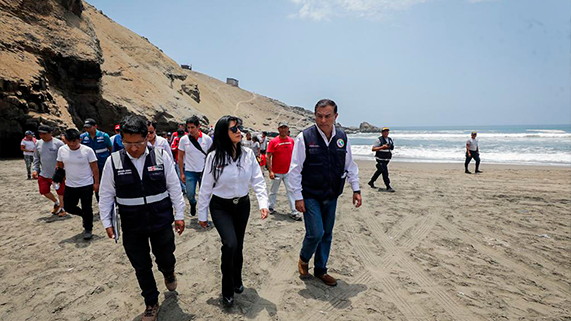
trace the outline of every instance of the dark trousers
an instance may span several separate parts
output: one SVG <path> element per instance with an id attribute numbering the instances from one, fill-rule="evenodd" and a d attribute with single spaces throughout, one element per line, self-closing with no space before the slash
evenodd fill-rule
<path id="1" fill-rule="evenodd" d="M 480 170 L 479 169 L 480 161 L 479 152 L 475 151 L 470 151 L 471 156 L 468 156 L 468 153 L 466 153 L 465 169 L 467 172 L 469 164 L 470 163 L 472 159 L 474 159 L 476 163 L 476 171 Z"/>
<path id="2" fill-rule="evenodd" d="M 158 302 L 159 292 L 152 271 L 152 261 L 150 253 L 149 240 L 159 270 L 165 277 L 173 274 L 176 261 L 174 254 L 175 249 L 174 234 L 172 226 L 170 226 L 155 232 L 145 233 L 123 232 L 123 244 L 126 253 L 135 271 L 139 285 L 142 291 L 141 294 L 144 298 L 146 305 L 153 305 Z"/>
<path id="3" fill-rule="evenodd" d="M 210 204 L 210 211 L 214 225 L 220 236 L 222 243 L 221 251 L 222 293 L 224 297 L 232 297 L 234 292 L 232 288 L 242 285 L 242 280 L 241 276 L 243 261 L 243 242 L 250 211 L 250 201 L 248 196 L 243 197 L 235 205 L 231 199 L 223 199 L 213 195 Z"/>
<path id="4" fill-rule="evenodd" d="M 64 210 L 68 213 L 80 216 L 83 218 L 83 225 L 84 229 L 88 231 L 92 231 L 93 223 L 92 196 L 93 198 L 93 185 L 87 185 L 89 186 L 77 187 L 72 187 L 66 186 L 64 194 Z M 78 207 L 78 204 L 81 200 L 81 208 Z"/>
<path id="5" fill-rule="evenodd" d="M 99 176 L 99 183 L 101 182 L 103 167 L 104 169 L 104 162 L 103 164 L 99 164 L 98 162 Z M 99 192 L 96 192 L 95 195 L 97 202 L 99 202 Z"/>
<path id="6" fill-rule="evenodd" d="M 371 182 L 375 182 L 382 173 L 382 175 L 383 181 L 387 188 L 390 188 L 390 182 L 388 168 L 389 160 L 383 161 L 379 161 L 377 160 L 376 168 L 377 168 L 376 172 L 374 174 L 371 179 Z"/>

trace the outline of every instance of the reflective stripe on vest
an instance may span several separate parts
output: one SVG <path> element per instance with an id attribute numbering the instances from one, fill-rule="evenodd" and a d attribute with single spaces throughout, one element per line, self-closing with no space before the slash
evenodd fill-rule
<path id="1" fill-rule="evenodd" d="M 111 154 L 113 164 L 116 169 L 123 169 L 123 165 L 121 159 L 121 155 L 120 157 L 119 151 L 116 151 Z"/>
<path id="2" fill-rule="evenodd" d="M 95 151 L 97 154 L 104 153 L 108 151 L 108 149 L 106 148 L 102 149 L 99 149 Z"/>
<path id="3" fill-rule="evenodd" d="M 136 206 L 148 204 L 157 202 L 161 201 L 166 198 L 170 196 L 169 195 L 168 190 L 164 192 L 156 195 L 152 195 L 144 197 L 132 198 L 121 198 L 117 197 L 116 202 L 121 205 L 130 206 Z"/>

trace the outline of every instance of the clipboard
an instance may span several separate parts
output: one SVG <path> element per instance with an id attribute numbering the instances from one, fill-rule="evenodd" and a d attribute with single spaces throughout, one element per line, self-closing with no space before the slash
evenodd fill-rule
<path id="1" fill-rule="evenodd" d="M 119 243 L 118 242 L 120 235 L 120 224 L 119 209 L 116 203 L 114 203 L 113 206 L 111 216 L 112 224 L 114 231 L 114 237 L 115 243 Z"/>

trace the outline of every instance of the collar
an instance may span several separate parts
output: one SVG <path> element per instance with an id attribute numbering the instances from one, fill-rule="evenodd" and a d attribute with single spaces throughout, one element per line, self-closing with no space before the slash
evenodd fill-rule
<path id="1" fill-rule="evenodd" d="M 332 140 L 336 135 L 336 126 L 333 126 L 332 133 L 330 138 L 328 142 L 330 143 Z M 317 125 L 317 124 L 315 125 L 317 129 L 320 134 L 324 139 L 325 140 L 327 140 L 327 136 L 325 134 Z"/>
<path id="2" fill-rule="evenodd" d="M 130 155 L 127 151 L 125 151 L 127 155 L 130 159 L 132 161 L 138 160 L 142 158 L 146 158 L 149 153 L 149 148 L 146 148 L 144 154 L 142 154 L 139 158 L 135 158 Z"/>

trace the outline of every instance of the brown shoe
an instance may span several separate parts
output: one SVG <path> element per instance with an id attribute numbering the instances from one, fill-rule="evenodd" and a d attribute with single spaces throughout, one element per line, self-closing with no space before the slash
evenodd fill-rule
<path id="1" fill-rule="evenodd" d="M 303 262 L 300 257 L 298 264 L 298 268 L 300 275 L 300 277 L 307 277 L 309 276 L 308 267 L 308 263 Z"/>
<path id="2" fill-rule="evenodd" d="M 173 291 L 176 290 L 177 286 L 177 280 L 175 275 L 173 272 L 172 276 L 166 277 L 164 278 L 166 287 L 169 291 Z"/>
<path id="3" fill-rule="evenodd" d="M 151 306 L 147 306 L 143 314 L 141 321 L 155 321 L 159 318 L 158 317 L 159 306 L 157 302 L 156 304 Z"/>
<path id="4" fill-rule="evenodd" d="M 337 280 L 333 277 L 327 274 L 322 274 L 324 275 L 315 275 L 315 276 L 323 281 L 326 285 L 331 286 L 336 286 L 337 284 Z"/>

